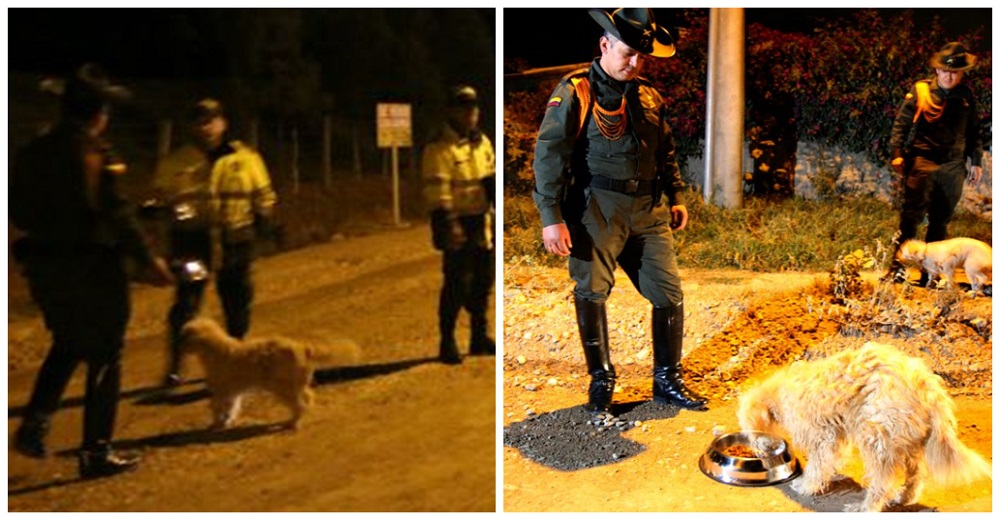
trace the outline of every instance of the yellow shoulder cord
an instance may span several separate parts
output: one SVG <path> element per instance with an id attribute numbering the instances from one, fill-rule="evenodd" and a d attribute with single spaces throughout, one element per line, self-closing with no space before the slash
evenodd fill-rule
<path id="1" fill-rule="evenodd" d="M 928 83 L 922 81 L 915 84 L 917 99 L 916 103 L 917 109 L 913 121 L 915 124 L 922 113 L 926 121 L 932 123 L 938 120 L 943 113 L 944 103 L 940 105 L 935 104 L 930 93 L 930 88 Z"/>
<path id="2" fill-rule="evenodd" d="M 571 83 L 574 87 L 576 95 L 579 100 L 579 109 L 577 135 L 577 139 L 584 128 L 588 113 L 591 109 L 591 91 L 588 77 L 580 77 L 570 79 Z"/>

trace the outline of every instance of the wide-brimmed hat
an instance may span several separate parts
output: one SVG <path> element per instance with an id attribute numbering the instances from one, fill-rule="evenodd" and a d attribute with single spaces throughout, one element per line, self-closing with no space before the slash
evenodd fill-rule
<path id="1" fill-rule="evenodd" d="M 607 31 L 633 49 L 641 53 L 655 57 L 667 58 L 673 56 L 676 51 L 673 38 L 665 28 L 656 24 L 654 15 L 651 9 L 645 8 L 620 8 L 609 14 L 601 9 L 590 9 L 589 13 L 592 18 Z"/>
<path id="2" fill-rule="evenodd" d="M 931 67 L 948 71 L 963 71 L 971 68 L 975 66 L 977 60 L 976 56 L 967 52 L 965 45 L 959 42 L 950 42 L 943 46 L 939 52 L 935 53 L 929 62 Z"/>
<path id="3" fill-rule="evenodd" d="M 113 84 L 105 72 L 99 65 L 92 63 L 86 63 L 78 68 L 71 76 L 66 79 L 63 95 L 68 99 L 85 98 L 95 98 L 103 101 L 116 103 L 126 101 L 131 98 L 131 92 L 125 87 Z"/>

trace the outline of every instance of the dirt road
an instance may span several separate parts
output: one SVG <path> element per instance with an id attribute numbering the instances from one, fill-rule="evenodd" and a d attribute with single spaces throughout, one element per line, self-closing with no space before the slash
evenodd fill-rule
<path id="1" fill-rule="evenodd" d="M 124 394 L 116 433 L 119 447 L 142 451 L 143 463 L 135 473 L 93 481 L 77 480 L 75 453 L 81 431 L 82 366 L 71 384 L 62 408 L 54 419 L 50 447 L 55 455 L 39 463 L 8 450 L 8 506 L 10 511 L 495 511 L 495 357 L 475 357 L 454 368 L 437 363 L 436 305 L 441 280 L 439 255 L 430 248 L 428 228 L 416 227 L 350 238 L 262 259 L 255 264 L 256 295 L 251 336 L 275 334 L 320 341 L 325 337 L 350 337 L 363 348 L 361 365 L 316 373 L 316 402 L 296 433 L 274 426 L 285 419 L 285 409 L 264 395 L 245 403 L 242 419 L 230 431 L 207 431 L 210 420 L 206 395 L 195 360 L 187 364 L 187 375 L 194 380 L 168 395 L 154 392 L 165 364 L 165 316 L 172 297 L 170 289 L 136 287 L 124 361 Z M 28 306 L 15 278 L 9 276 L 8 349 L 8 431 L 12 433 L 49 339 L 35 310 Z M 217 318 L 222 315 L 214 294 L 209 293 L 204 311 Z M 460 346 L 468 336 L 467 318 L 459 323 Z"/>
<path id="2" fill-rule="evenodd" d="M 948 300 L 943 292 L 912 288 L 897 301 L 898 321 L 908 323 L 885 334 L 851 337 L 838 332 L 841 323 L 850 322 L 840 308 L 824 302 L 816 274 L 682 270 L 685 295 L 685 363 L 689 385 L 711 399 L 709 412 L 695 412 L 651 404 L 650 306 L 620 273 L 608 306 L 612 358 L 619 375 L 612 412 L 622 421 L 621 427 L 594 425 L 580 405 L 586 401 L 588 378 L 573 313 L 572 286 L 564 269 L 506 266 L 504 294 L 504 400 L 503 503 L 505 511 L 661 511 L 665 512 L 842 511 L 846 504 L 861 501 L 863 468 L 855 455 L 848 458 L 828 493 L 808 499 L 791 492 L 790 483 L 761 488 L 740 488 L 717 483 L 700 473 L 698 459 L 716 435 L 737 430 L 736 407 L 741 388 L 755 377 L 791 360 L 823 355 L 870 340 L 889 343 L 924 359 L 943 377 L 956 401 L 960 440 L 991 461 L 992 454 L 992 303 L 990 298 Z M 918 504 L 894 510 L 919 511 L 992 511 L 992 483 L 989 479 L 962 486 L 927 485 Z"/>

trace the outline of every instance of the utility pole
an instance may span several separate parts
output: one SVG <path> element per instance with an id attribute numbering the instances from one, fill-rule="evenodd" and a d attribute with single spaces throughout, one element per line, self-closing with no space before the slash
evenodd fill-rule
<path id="1" fill-rule="evenodd" d="M 706 156 L 703 194 L 706 202 L 730 209 L 742 207 L 743 150 L 744 142 L 744 51 L 745 47 L 744 10 L 740 8 L 711 8 L 710 13 L 706 116 Z"/>

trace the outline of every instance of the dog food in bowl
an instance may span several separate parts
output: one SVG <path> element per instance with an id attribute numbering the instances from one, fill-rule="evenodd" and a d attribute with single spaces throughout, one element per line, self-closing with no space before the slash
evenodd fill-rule
<path id="1" fill-rule="evenodd" d="M 788 449 L 787 443 L 781 438 L 762 432 L 751 432 L 747 431 L 726 434 L 715 439 L 699 460 L 699 467 L 705 475 L 721 483 L 739 486 L 768 486 L 791 480 L 800 474 L 798 462 Z"/>
<path id="2" fill-rule="evenodd" d="M 745 445 L 737 444 L 724 449 L 723 453 L 728 456 L 732 457 L 747 458 L 758 458 L 757 453 L 751 448 Z"/>

